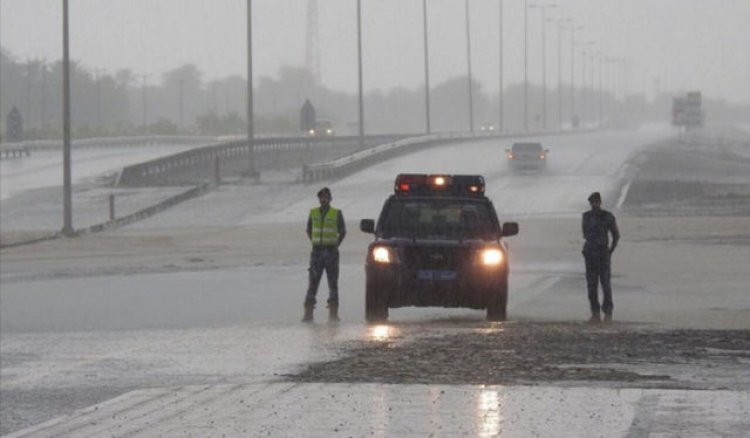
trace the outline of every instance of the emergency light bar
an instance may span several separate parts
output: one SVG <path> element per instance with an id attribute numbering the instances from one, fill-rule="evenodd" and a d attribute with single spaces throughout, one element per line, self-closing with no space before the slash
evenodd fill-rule
<path id="1" fill-rule="evenodd" d="M 397 195 L 403 195 L 416 194 L 427 195 L 448 194 L 460 196 L 475 195 L 483 195 L 485 188 L 484 178 L 480 175 L 446 175 L 436 174 L 432 175 L 424 174 L 399 174 L 396 178 L 394 190 Z"/>

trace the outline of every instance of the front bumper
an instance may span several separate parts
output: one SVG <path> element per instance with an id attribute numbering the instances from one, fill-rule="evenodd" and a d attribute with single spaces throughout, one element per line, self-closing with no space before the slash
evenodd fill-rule
<path id="1" fill-rule="evenodd" d="M 385 297 L 389 308 L 412 306 L 423 307 L 458 307 L 478 309 L 485 309 L 493 297 L 507 289 L 507 266 L 489 267 L 474 265 L 457 269 L 421 269 L 398 264 L 390 265 L 367 264 L 366 268 L 367 288 L 374 288 Z"/>

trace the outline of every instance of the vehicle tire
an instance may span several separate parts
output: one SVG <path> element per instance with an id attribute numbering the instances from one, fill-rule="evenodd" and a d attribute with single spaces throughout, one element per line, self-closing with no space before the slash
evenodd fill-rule
<path id="1" fill-rule="evenodd" d="M 367 322 L 371 323 L 384 322 L 388 320 L 387 293 L 375 285 L 374 282 L 368 281 L 366 285 L 365 316 Z"/>
<path id="2" fill-rule="evenodd" d="M 508 293 L 507 282 L 497 288 L 489 299 L 486 319 L 489 321 L 505 321 L 507 316 L 507 299 Z"/>

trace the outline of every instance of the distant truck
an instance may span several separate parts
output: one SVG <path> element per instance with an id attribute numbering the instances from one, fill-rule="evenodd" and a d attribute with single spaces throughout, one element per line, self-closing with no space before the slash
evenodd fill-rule
<path id="1" fill-rule="evenodd" d="M 703 126 L 705 121 L 705 114 L 702 105 L 702 93 L 698 91 L 688 92 L 685 96 L 674 97 L 673 101 L 672 116 L 672 125 L 682 127 L 688 130 L 699 128 Z"/>

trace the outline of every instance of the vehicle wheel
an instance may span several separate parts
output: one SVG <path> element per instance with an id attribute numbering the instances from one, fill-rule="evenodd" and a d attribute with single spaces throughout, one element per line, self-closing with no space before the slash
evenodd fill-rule
<path id="1" fill-rule="evenodd" d="M 487 308 L 487 314 L 486 319 L 489 321 L 506 321 L 507 312 L 507 282 L 502 286 L 497 288 L 494 294 L 490 298 Z"/>
<path id="2" fill-rule="evenodd" d="M 365 317 L 367 322 L 385 322 L 388 318 L 388 309 L 386 292 L 380 289 L 374 284 L 368 281 L 366 287 Z"/>

